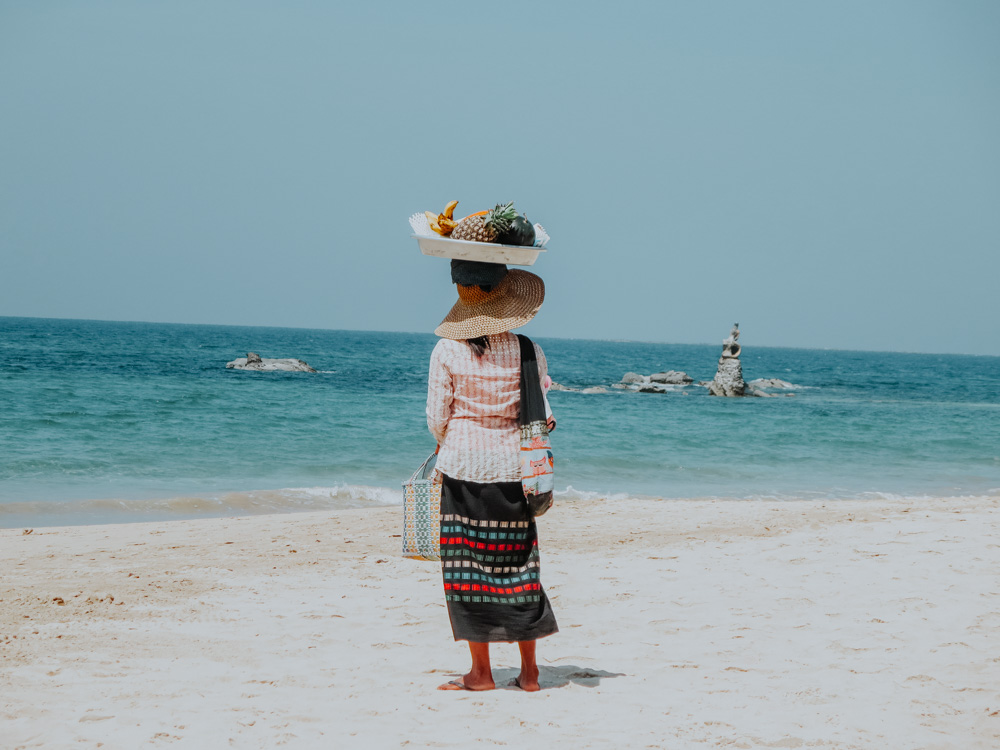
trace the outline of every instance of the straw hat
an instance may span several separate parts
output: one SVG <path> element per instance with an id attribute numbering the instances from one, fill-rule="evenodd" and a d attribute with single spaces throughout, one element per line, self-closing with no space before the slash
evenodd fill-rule
<path id="1" fill-rule="evenodd" d="M 544 300 L 544 283 L 540 277 L 529 272 L 515 269 L 508 271 L 501 281 L 489 291 L 485 291 L 478 285 L 469 286 L 457 285 L 459 300 L 434 332 L 442 338 L 461 340 L 502 333 L 525 325 L 536 315 Z"/>

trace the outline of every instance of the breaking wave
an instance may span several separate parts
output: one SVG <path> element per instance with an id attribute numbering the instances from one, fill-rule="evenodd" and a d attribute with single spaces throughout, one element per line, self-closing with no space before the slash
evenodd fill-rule
<path id="1" fill-rule="evenodd" d="M 0 528 L 14 528 L 24 525 L 41 526 L 94 524 L 251 515 L 312 511 L 358 509 L 387 506 L 401 503 L 400 490 L 374 486 L 341 485 L 332 487 L 293 488 L 197 495 L 184 495 L 165 498 L 137 499 L 106 498 L 85 500 L 12 502 L 0 504 Z"/>

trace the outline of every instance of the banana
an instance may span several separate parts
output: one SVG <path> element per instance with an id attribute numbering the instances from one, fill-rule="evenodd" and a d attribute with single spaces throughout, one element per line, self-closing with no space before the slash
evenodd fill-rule
<path id="1" fill-rule="evenodd" d="M 425 215 L 428 221 L 430 228 L 435 232 L 443 236 L 446 234 L 442 229 L 438 222 L 438 216 L 429 211 L 424 211 Z"/>
<path id="2" fill-rule="evenodd" d="M 431 229 L 442 236 L 449 236 L 458 223 L 453 218 L 453 212 L 459 201 L 451 201 L 446 206 L 444 212 L 436 215 L 429 211 L 424 212 Z"/>

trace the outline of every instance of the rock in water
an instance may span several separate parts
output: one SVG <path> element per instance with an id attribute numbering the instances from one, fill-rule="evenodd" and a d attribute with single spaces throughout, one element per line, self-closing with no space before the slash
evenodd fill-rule
<path id="1" fill-rule="evenodd" d="M 718 367 L 715 377 L 709 386 L 710 395 L 730 397 L 737 397 L 746 395 L 746 385 L 743 379 L 741 364 L 739 358 L 721 358 Z"/>
<path id="2" fill-rule="evenodd" d="M 670 371 L 655 373 L 649 376 L 649 380 L 654 383 L 685 385 L 693 382 L 693 378 L 681 371 L 668 370 Z"/>
<path id="3" fill-rule="evenodd" d="M 690 383 L 694 380 L 683 372 L 671 370 L 647 376 L 634 372 L 626 372 L 619 383 L 613 384 L 613 388 L 646 393 L 664 393 L 675 390 L 674 386 L 682 386 Z"/>
<path id="4" fill-rule="evenodd" d="M 799 387 L 789 382 L 776 378 L 761 378 L 749 382 L 748 386 L 756 388 L 790 389 L 795 389 Z"/>
<path id="5" fill-rule="evenodd" d="M 640 393 L 665 393 L 673 390 L 668 385 L 659 383 L 645 383 L 634 386 Z"/>
<path id="6" fill-rule="evenodd" d="M 755 394 L 747 392 L 747 387 L 742 374 L 742 368 L 740 360 L 741 347 L 737 342 L 739 335 L 738 323 L 733 326 L 729 337 L 723 342 L 723 351 L 720 357 L 716 375 L 709 385 L 709 393 L 716 396 L 735 397 Z"/>
<path id="7" fill-rule="evenodd" d="M 226 368 L 230 369 L 266 372 L 279 371 L 316 373 L 316 370 L 300 359 L 266 359 L 253 352 L 248 352 L 247 357 L 237 359 L 227 363 Z"/>

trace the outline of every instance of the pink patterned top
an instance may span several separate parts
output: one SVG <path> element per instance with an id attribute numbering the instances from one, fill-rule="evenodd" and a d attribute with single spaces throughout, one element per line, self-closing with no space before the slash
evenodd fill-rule
<path id="1" fill-rule="evenodd" d="M 481 358 L 476 358 L 467 342 L 440 338 L 431 355 L 426 412 L 428 427 L 440 445 L 436 468 L 451 478 L 483 483 L 521 481 L 519 453 L 520 351 L 516 334 L 507 332 L 489 336 L 490 346 Z M 547 363 L 541 348 L 535 344 L 540 379 L 544 384 L 547 374 Z"/>

